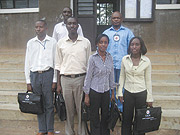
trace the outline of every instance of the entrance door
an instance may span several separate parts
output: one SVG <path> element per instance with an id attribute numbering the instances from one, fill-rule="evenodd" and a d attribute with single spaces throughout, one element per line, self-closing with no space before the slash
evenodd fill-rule
<path id="1" fill-rule="evenodd" d="M 92 50 L 96 50 L 95 40 L 98 34 L 102 33 L 103 31 L 111 26 L 111 15 L 113 11 L 119 10 L 120 0 L 74 0 L 73 3 L 74 14 L 78 19 L 78 20 L 82 27 L 83 31 L 85 37 L 89 39 L 92 45 Z"/>
<path id="2" fill-rule="evenodd" d="M 84 36 L 89 39 L 92 45 L 92 50 L 96 50 L 95 40 L 97 31 L 96 18 L 97 14 L 96 16 L 96 0 L 74 0 L 73 6 L 74 10 L 74 14 L 78 19 L 78 20 L 82 27 Z"/>
<path id="3" fill-rule="evenodd" d="M 118 11 L 120 10 L 119 6 L 120 8 L 120 0 L 97 0 L 97 34 L 103 33 L 103 31 L 110 27 L 111 27 L 111 15 L 114 11 Z"/>

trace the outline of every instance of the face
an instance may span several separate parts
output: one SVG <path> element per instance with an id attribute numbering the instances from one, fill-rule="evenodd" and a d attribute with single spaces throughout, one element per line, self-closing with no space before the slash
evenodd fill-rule
<path id="1" fill-rule="evenodd" d="M 130 50 L 131 54 L 140 54 L 140 51 L 141 47 L 139 39 L 135 38 L 136 39 L 133 39 L 130 45 Z"/>
<path id="2" fill-rule="evenodd" d="M 64 20 L 66 20 L 70 17 L 72 16 L 72 11 L 68 8 L 67 7 L 63 9 L 63 13 L 62 14 L 64 18 Z"/>
<path id="3" fill-rule="evenodd" d="M 120 27 L 122 22 L 123 21 L 122 16 L 119 12 L 114 12 L 111 17 L 111 22 L 114 27 Z"/>
<path id="4" fill-rule="evenodd" d="M 47 28 L 44 23 L 45 22 L 37 21 L 35 25 L 35 29 L 36 33 L 39 37 L 42 37 L 46 35 L 46 32 Z"/>
<path id="5" fill-rule="evenodd" d="M 103 52 L 105 52 L 108 46 L 108 41 L 107 36 L 106 38 L 105 36 L 101 38 L 97 45 L 98 47 L 98 51 Z"/>
<path id="6" fill-rule="evenodd" d="M 66 27 L 69 33 L 70 34 L 74 34 L 72 33 L 76 34 L 77 33 L 78 25 L 77 20 L 74 18 L 69 18 L 67 21 Z"/>

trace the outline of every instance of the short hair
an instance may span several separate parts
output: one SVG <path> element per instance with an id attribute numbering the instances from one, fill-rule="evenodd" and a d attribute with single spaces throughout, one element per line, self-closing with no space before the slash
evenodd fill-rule
<path id="1" fill-rule="evenodd" d="M 43 22 L 45 27 L 47 27 L 47 23 L 45 19 L 40 19 L 35 22 Z"/>
<path id="2" fill-rule="evenodd" d="M 134 39 L 138 39 L 140 42 L 141 47 L 140 48 L 140 52 L 143 56 L 144 55 L 147 53 L 147 49 L 144 42 L 141 37 L 136 36 L 138 37 L 133 37 L 130 41 L 128 49 L 128 54 L 131 54 L 130 47 L 131 44 Z"/>
<path id="3" fill-rule="evenodd" d="M 105 34 L 99 34 L 96 39 L 96 43 L 95 41 L 96 45 L 97 45 L 101 39 L 102 37 L 106 37 L 108 40 L 108 44 L 109 42 L 109 37 Z"/>
<path id="4" fill-rule="evenodd" d="M 68 6 L 66 6 L 62 9 L 65 10 L 63 9 L 68 8 L 71 12 L 72 14 L 72 9 Z"/>
<path id="5" fill-rule="evenodd" d="M 67 19 L 67 20 L 71 18 L 75 19 L 78 25 L 78 19 L 76 17 L 72 16 Z"/>

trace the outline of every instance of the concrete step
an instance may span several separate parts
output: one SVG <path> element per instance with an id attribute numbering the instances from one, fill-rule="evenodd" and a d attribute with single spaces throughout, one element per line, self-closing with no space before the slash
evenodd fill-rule
<path id="1" fill-rule="evenodd" d="M 14 53 L 16 52 L 8 52 L 10 53 L 3 52 L 5 53 L 0 53 L 0 60 L 1 62 L 6 61 L 19 61 L 17 62 L 22 61 L 24 61 L 25 57 L 25 51 L 24 53 L 20 52 Z"/>
<path id="2" fill-rule="evenodd" d="M 152 87 L 153 95 L 180 95 L 180 83 L 171 83 L 165 82 L 165 83 L 161 81 L 160 82 L 156 81 L 152 83 Z"/>
<path id="3" fill-rule="evenodd" d="M 148 53 L 147 56 L 151 61 L 153 63 L 180 63 L 180 54 L 176 53 L 177 54 L 172 54 L 168 53 L 170 54 L 166 53 Z"/>
<path id="4" fill-rule="evenodd" d="M 152 80 L 155 81 L 170 82 L 178 83 L 180 79 L 180 71 L 179 73 L 177 72 L 163 72 L 165 73 L 156 71 L 154 72 L 152 72 Z"/>
<path id="5" fill-rule="evenodd" d="M 13 68 L 20 69 L 24 69 L 24 62 L 22 61 L 2 61 L 4 62 L 0 62 L 0 68 L 7 69 L 5 68 L 11 69 L 15 69 Z"/>
<path id="6" fill-rule="evenodd" d="M 163 109 L 162 110 L 162 116 L 160 128 L 165 129 L 175 129 L 180 130 L 180 110 L 176 109 L 178 110 Z"/>
<path id="7" fill-rule="evenodd" d="M 10 80 L 8 79 L 17 80 L 15 79 L 21 80 L 25 80 L 25 77 L 24 70 L 10 69 L 5 69 L 7 70 L 3 69 L 5 70 L 0 70 L 0 80 L 4 80 L 2 79 L 6 80 L 4 79 Z"/>
<path id="8" fill-rule="evenodd" d="M 180 64 L 170 64 L 156 63 L 152 63 L 152 70 L 162 70 L 169 71 L 180 72 Z"/>
<path id="9" fill-rule="evenodd" d="M 0 80 L 0 89 L 1 91 L 4 90 L 2 91 L 7 90 L 7 91 L 10 90 L 15 90 L 13 91 L 20 90 L 26 90 L 27 89 L 26 86 L 25 80 L 14 80 L 8 79 L 10 80 Z"/>
<path id="10" fill-rule="evenodd" d="M 176 96 L 164 95 L 153 95 L 154 100 L 153 105 L 154 106 L 160 106 L 164 109 L 179 109 L 180 111 L 180 96 Z"/>

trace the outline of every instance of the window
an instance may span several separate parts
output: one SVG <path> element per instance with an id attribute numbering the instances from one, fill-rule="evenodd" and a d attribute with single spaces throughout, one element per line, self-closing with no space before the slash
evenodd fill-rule
<path id="1" fill-rule="evenodd" d="M 156 3 L 156 9 L 180 9 L 180 0 L 157 0 Z"/>
<path id="2" fill-rule="evenodd" d="M 153 21 L 154 19 L 154 9 L 155 5 L 154 0 L 122 0 L 122 12 L 124 16 L 124 21 Z"/>
<path id="3" fill-rule="evenodd" d="M 157 3 L 158 4 L 180 4 L 180 0 L 157 0 L 156 4 Z"/>
<path id="4" fill-rule="evenodd" d="M 111 20 L 110 17 L 113 11 L 113 3 L 97 3 L 97 25 L 110 25 L 111 24 Z"/>
<path id="5" fill-rule="evenodd" d="M 0 9 L 14 9 L 17 8 L 15 9 L 20 8 L 38 8 L 38 0 L 0 0 Z"/>

